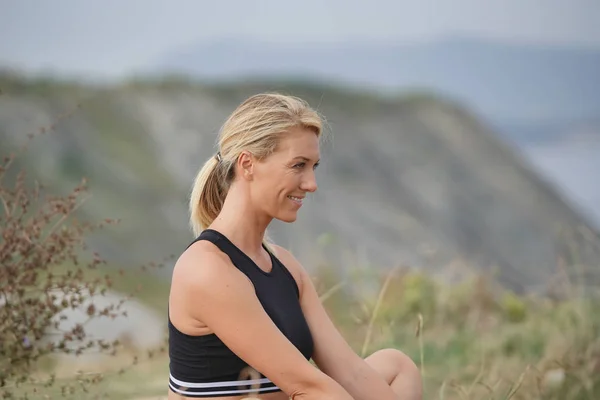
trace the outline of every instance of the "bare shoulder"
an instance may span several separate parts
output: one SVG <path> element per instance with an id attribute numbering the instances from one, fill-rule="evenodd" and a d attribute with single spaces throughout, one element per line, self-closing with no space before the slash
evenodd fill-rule
<path id="1" fill-rule="evenodd" d="M 206 322 L 211 319 L 211 314 L 219 311 L 218 301 L 224 293 L 231 291 L 234 297 L 242 301 L 253 295 L 252 285 L 244 275 L 232 265 L 231 260 L 212 243 L 208 241 L 198 241 L 183 252 L 176 262 L 173 269 L 168 304 L 170 322 L 179 330 L 185 334 L 196 335 L 214 333 L 213 328 Z"/>
<path id="2" fill-rule="evenodd" d="M 181 254 L 174 267 L 172 277 L 172 283 L 183 289 L 192 287 L 196 289 L 204 289 L 208 290 L 220 281 L 231 279 L 241 278 L 242 274 L 234 268 L 228 256 L 212 243 L 208 241 L 198 241 L 192 245 L 185 251 Z"/>

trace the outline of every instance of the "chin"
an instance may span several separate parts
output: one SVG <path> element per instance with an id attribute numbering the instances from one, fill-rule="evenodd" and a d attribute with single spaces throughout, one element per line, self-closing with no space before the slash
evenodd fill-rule
<path id="1" fill-rule="evenodd" d="M 287 214 L 277 215 L 275 218 L 283 222 L 290 223 L 295 222 L 297 219 L 297 213 L 285 213 Z"/>

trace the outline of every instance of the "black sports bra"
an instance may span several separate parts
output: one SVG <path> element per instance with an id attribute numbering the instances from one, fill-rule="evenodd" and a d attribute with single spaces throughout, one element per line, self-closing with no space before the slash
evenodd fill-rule
<path id="1" fill-rule="evenodd" d="M 234 353 L 214 334 L 193 336 L 180 332 L 168 318 L 170 367 L 169 388 L 176 393 L 189 397 L 208 397 L 242 395 L 250 393 L 266 393 L 281 390 L 262 373 L 258 379 L 249 379 L 246 375 L 248 365 Z M 307 360 L 312 357 L 313 347 L 313 340 L 299 303 L 299 292 L 296 282 L 285 266 L 270 252 L 272 263 L 272 270 L 268 273 L 259 268 L 252 260 L 220 232 L 207 228 L 188 247 L 200 240 L 209 240 L 229 256 L 233 264 L 250 279 L 254 286 L 258 299 L 275 324 L 281 331 L 301 352 Z"/>

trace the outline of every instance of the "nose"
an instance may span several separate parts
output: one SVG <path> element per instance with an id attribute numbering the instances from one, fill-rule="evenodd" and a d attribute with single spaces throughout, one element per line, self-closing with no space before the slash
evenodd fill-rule
<path id="1" fill-rule="evenodd" d="M 312 170 L 311 172 L 307 174 L 303 180 L 302 179 L 301 189 L 308 192 L 315 192 L 318 188 L 315 174 Z"/>

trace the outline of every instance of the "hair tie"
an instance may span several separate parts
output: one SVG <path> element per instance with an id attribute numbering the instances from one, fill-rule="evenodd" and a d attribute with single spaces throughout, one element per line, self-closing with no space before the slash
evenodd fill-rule
<path id="1" fill-rule="evenodd" d="M 220 152 L 217 152 L 215 155 L 215 159 L 219 162 L 223 161 L 222 160 L 222 158 Z"/>

